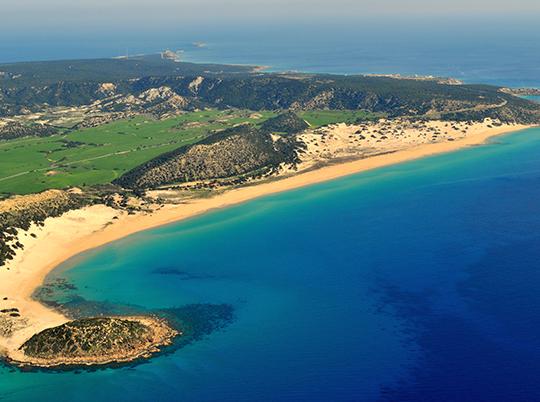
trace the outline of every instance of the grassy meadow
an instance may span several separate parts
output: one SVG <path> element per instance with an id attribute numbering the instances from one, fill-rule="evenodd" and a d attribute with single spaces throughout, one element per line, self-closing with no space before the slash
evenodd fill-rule
<path id="1" fill-rule="evenodd" d="M 253 112 L 245 110 L 205 110 L 185 114 L 166 120 L 155 120 L 147 116 L 140 116 L 92 128 L 83 129 L 49 137 L 30 137 L 13 140 L 0 141 L 0 196 L 34 193 L 53 188 L 64 188 L 76 186 L 87 186 L 109 183 L 127 171 L 161 154 L 185 145 L 196 143 L 206 137 L 214 130 L 223 129 L 241 123 L 248 122 L 259 125 L 267 119 L 276 116 L 276 111 Z M 297 113 L 314 128 L 341 122 L 351 123 L 376 117 L 375 115 L 361 111 L 306 111 Z"/>
<path id="2" fill-rule="evenodd" d="M 89 128 L 44 138 L 31 137 L 0 142 L 0 195 L 35 193 L 46 189 L 103 184 L 110 182 L 128 170 L 165 152 L 200 141 L 214 130 L 226 128 L 242 122 L 250 122 L 257 123 L 273 116 L 273 112 L 265 112 L 254 114 L 248 111 L 226 111 L 207 110 L 198 112 L 187 113 L 177 117 L 161 121 L 143 116 L 111 123 L 94 128 Z"/>

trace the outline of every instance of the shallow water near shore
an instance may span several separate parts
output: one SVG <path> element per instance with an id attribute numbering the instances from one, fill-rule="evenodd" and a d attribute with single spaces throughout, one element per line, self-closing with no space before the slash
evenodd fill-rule
<path id="1" fill-rule="evenodd" d="M 232 320 L 202 339 L 137 366 L 87 372 L 25 373 L 0 366 L 0 401 L 179 400 L 199 401 L 308 400 L 410 400 L 540 400 L 540 310 L 540 275 L 537 266 L 540 256 L 540 128 L 495 138 L 489 145 L 397 165 L 269 197 L 135 235 L 72 259 L 50 274 L 47 282 L 61 284 L 47 297 L 69 308 L 126 308 L 154 311 L 197 305 L 232 306 Z"/>

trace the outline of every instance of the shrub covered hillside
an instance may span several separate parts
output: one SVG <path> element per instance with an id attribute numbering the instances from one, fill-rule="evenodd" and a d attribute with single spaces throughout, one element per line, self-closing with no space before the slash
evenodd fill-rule
<path id="1" fill-rule="evenodd" d="M 204 181 L 215 179 L 232 179 L 231 183 L 239 183 L 248 177 L 259 177 L 270 172 L 281 164 L 286 163 L 295 164 L 297 156 L 296 150 L 296 139 L 283 137 L 273 138 L 271 134 L 247 124 L 218 132 L 196 144 L 180 148 L 176 150 L 162 155 L 130 171 L 115 181 L 115 183 L 128 188 L 154 188 L 164 184 Z"/>
<path id="2" fill-rule="evenodd" d="M 273 132 L 291 134 L 296 134 L 301 132 L 309 128 L 309 124 L 292 111 L 288 111 L 273 118 L 271 118 L 266 121 L 261 125 L 261 129 L 268 132 Z"/>

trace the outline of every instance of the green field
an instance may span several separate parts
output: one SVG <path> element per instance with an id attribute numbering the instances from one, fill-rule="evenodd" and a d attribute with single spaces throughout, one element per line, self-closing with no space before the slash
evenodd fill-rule
<path id="1" fill-rule="evenodd" d="M 299 112 L 298 115 L 310 124 L 311 128 L 317 128 L 331 124 L 344 123 L 352 124 L 368 120 L 371 120 L 384 117 L 384 114 L 377 114 L 359 110 L 312 110 L 310 111 Z"/>
<path id="2" fill-rule="evenodd" d="M 161 154 L 179 147 L 197 142 L 209 135 L 213 130 L 222 129 L 244 122 L 260 124 L 269 118 L 276 116 L 275 112 L 254 112 L 242 110 L 207 110 L 187 113 L 177 117 L 161 121 L 143 116 L 111 123 L 94 128 L 84 129 L 44 138 L 32 137 L 13 140 L 0 141 L 0 196 L 34 193 L 53 188 L 66 188 L 76 186 L 87 186 L 109 183 L 127 171 Z M 353 123 L 378 116 L 361 111 L 305 111 L 298 114 L 314 128 L 341 122 Z"/>
<path id="3" fill-rule="evenodd" d="M 207 136 L 213 130 L 226 128 L 238 123 L 249 122 L 258 123 L 276 114 L 269 112 L 262 112 L 254 117 L 250 111 L 226 111 L 207 110 L 199 112 L 191 112 L 168 120 L 158 121 L 148 117 L 141 116 L 100 126 L 45 138 L 36 138 L 32 137 L 6 141 L 0 141 L 0 195 L 33 193 L 52 188 L 65 188 L 73 186 L 85 186 L 109 183 L 128 170 L 165 152 L 199 141 Z"/>

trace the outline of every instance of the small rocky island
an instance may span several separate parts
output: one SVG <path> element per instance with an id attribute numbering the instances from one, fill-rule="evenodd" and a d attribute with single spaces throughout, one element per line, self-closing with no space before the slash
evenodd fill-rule
<path id="1" fill-rule="evenodd" d="M 174 337 L 181 334 L 160 318 L 136 316 L 138 317 L 107 317 L 87 318 L 71 321 L 57 327 L 47 329 L 34 335 L 20 347 L 17 356 L 12 356 L 12 363 L 21 366 L 41 367 L 46 368 L 66 366 L 90 366 L 129 362 L 142 358 L 147 358 L 159 351 L 161 347 L 171 344 Z"/>

